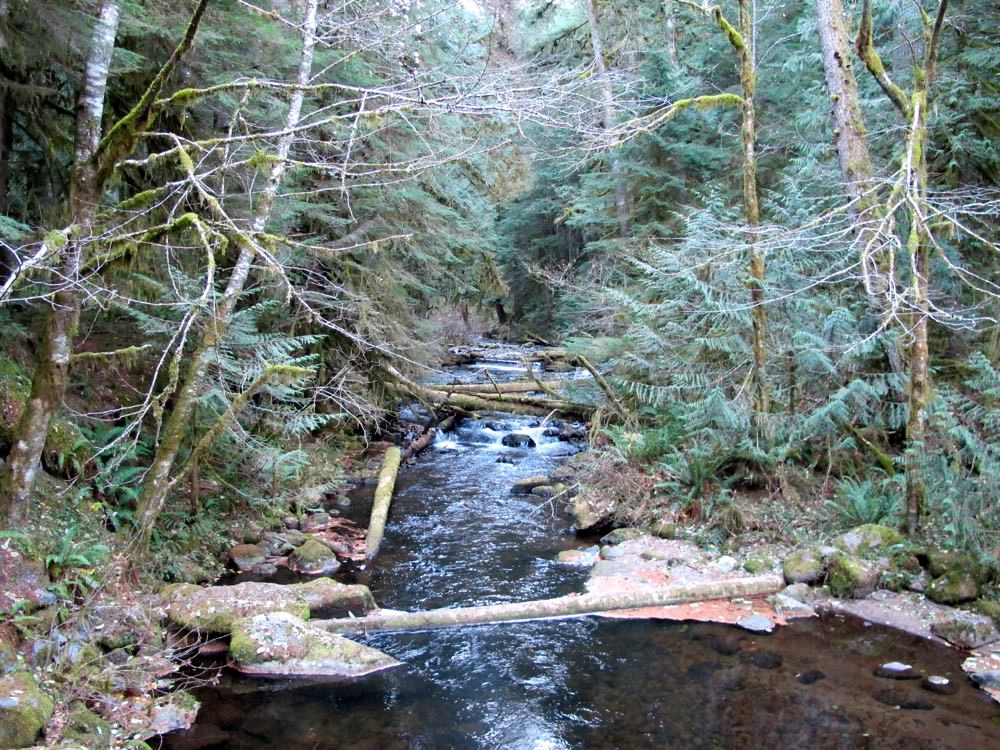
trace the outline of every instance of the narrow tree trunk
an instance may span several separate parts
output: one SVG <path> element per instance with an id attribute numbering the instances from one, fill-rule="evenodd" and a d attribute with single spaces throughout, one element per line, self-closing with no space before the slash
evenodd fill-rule
<path id="1" fill-rule="evenodd" d="M 94 159 L 99 143 L 109 69 L 120 17 L 119 0 L 103 0 L 92 35 L 90 49 L 84 66 L 83 83 L 77 105 L 73 179 L 70 192 L 70 213 L 74 231 L 64 251 L 58 279 L 59 288 L 47 309 L 39 340 L 31 392 L 15 434 L 15 438 L 6 464 L 0 476 L 0 514 L 11 524 L 23 519 L 50 423 L 60 404 L 68 382 L 72 343 L 79 317 L 79 299 L 76 287 L 84 248 L 90 238 L 103 187 L 97 181 Z"/>
<path id="2" fill-rule="evenodd" d="M 665 35 L 667 46 L 667 52 L 668 58 L 675 72 L 679 69 L 679 59 L 677 43 L 677 39 L 676 18 L 674 10 L 674 0 L 663 0 L 662 5 L 664 17 Z"/>
<path id="3" fill-rule="evenodd" d="M 152 465 L 146 476 L 137 508 L 137 545 L 139 552 L 146 548 L 171 484 L 170 476 L 173 466 L 190 426 L 193 409 L 215 348 L 224 336 L 255 259 L 256 252 L 255 240 L 241 242 L 240 253 L 222 297 L 192 357 L 166 425 Z M 292 92 L 282 135 L 279 139 L 270 174 L 258 200 L 250 229 L 256 235 L 265 229 L 270 218 L 271 210 L 286 171 L 288 156 L 295 136 L 294 129 L 298 125 L 307 85 L 312 75 L 312 65 L 316 36 L 318 0 L 307 0 L 303 25 L 303 42 L 297 78 L 298 87 Z"/>
<path id="4" fill-rule="evenodd" d="M 880 322 L 885 319 L 884 302 L 880 296 L 888 288 L 876 256 L 880 242 L 876 226 L 881 214 L 875 193 L 874 171 L 868 145 L 868 137 L 861 109 L 857 82 L 852 63 L 852 52 L 842 0 L 816 0 L 818 24 L 826 82 L 834 124 L 835 142 L 846 196 L 851 204 L 851 213 L 855 217 L 864 287 L 871 312 Z M 892 344 L 885 348 L 891 369 L 897 376 L 903 373 L 902 359 L 896 345 Z"/>
<path id="5" fill-rule="evenodd" d="M 741 137 L 743 153 L 743 192 L 750 250 L 751 299 L 753 368 L 752 377 L 754 400 L 754 422 L 759 441 L 769 442 L 769 429 L 767 423 L 769 408 L 769 385 L 766 378 L 766 319 L 764 286 L 766 269 L 764 259 L 758 250 L 756 229 L 761 221 L 757 185 L 755 102 L 756 79 L 754 50 L 752 45 L 754 20 L 751 15 L 750 0 L 740 0 L 739 7 L 741 44 L 736 45 L 740 60 L 740 74 L 743 99 Z"/>
<path id="6" fill-rule="evenodd" d="M 763 595 L 777 593 L 785 586 L 784 578 L 778 574 L 758 577 L 682 585 L 672 585 L 657 589 L 616 594 L 590 593 L 533 601 L 466 607 L 445 608 L 416 612 L 400 612 L 370 615 L 365 617 L 310 621 L 315 625 L 335 633 L 367 633 L 377 631 L 427 630 L 449 627 L 543 619 L 577 617 L 620 610 L 666 606 L 717 599 Z"/>
<path id="7" fill-rule="evenodd" d="M 605 59 L 604 48 L 593 0 L 583 0 L 588 19 L 588 25 L 591 38 L 595 67 L 601 92 L 603 107 L 603 128 L 608 129 L 614 126 L 614 106 L 612 86 Z M 617 154 L 612 154 L 611 168 L 614 190 L 616 216 L 619 237 L 627 236 L 629 229 L 629 200 L 622 167 Z"/>

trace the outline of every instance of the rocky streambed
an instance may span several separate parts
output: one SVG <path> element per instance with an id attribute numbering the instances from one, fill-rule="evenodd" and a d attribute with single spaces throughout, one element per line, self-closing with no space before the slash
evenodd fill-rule
<path id="1" fill-rule="evenodd" d="M 269 562 L 302 546 L 302 539 L 271 539 L 262 572 L 243 574 L 230 594 L 254 614 L 233 632 L 232 669 L 195 693 L 202 707 L 193 728 L 161 737 L 168 748 L 384 748 L 755 747 L 780 742 L 790 746 L 936 748 L 991 745 L 1000 742 L 997 706 L 961 671 L 966 656 L 929 630 L 916 635 L 879 625 L 876 614 L 901 606 L 883 596 L 920 596 L 913 591 L 865 593 L 863 575 L 849 598 L 827 583 L 836 553 L 821 549 L 819 575 L 810 584 L 794 582 L 778 595 L 615 613 L 599 618 L 528 622 L 351 637 L 345 650 L 317 636 L 288 649 L 297 636 L 312 634 L 309 617 L 369 611 L 368 591 L 381 607 L 408 610 L 521 601 L 587 591 L 643 589 L 678 581 L 720 580 L 784 572 L 781 558 L 712 557 L 690 542 L 629 529 L 581 537 L 572 527 L 580 446 L 562 425 L 558 430 L 541 420 L 499 414 L 462 422 L 454 432 L 443 434 L 401 474 L 380 557 L 363 565 L 328 535 L 321 543 L 342 566 L 331 581 L 281 567 L 270 575 Z M 355 666 L 335 680 L 261 679 L 277 660 L 291 665 L 286 676 L 317 660 L 336 665 L 355 659 Z M 351 519 L 363 521 L 371 491 L 361 487 L 340 514 L 314 519 L 344 545 Z M 836 550 L 875 569 L 892 539 L 880 540 L 869 549 Z M 496 357 L 492 377 L 517 373 L 517 361 Z M 287 582 L 276 589 L 245 589 L 261 577 Z M 340 600 L 321 612 L 312 608 L 319 593 Z M 209 625 L 201 620 L 187 623 L 208 635 Z M 176 619 L 188 605 L 169 604 Z M 179 602 L 196 592 L 175 590 Z M 462 375 L 476 377 L 471 363 Z"/>

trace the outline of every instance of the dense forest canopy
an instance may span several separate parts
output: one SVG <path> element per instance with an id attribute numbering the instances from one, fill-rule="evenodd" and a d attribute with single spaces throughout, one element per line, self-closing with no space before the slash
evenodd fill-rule
<path id="1" fill-rule="evenodd" d="M 214 512 L 280 513 L 289 503 L 336 486 L 348 447 L 382 428 L 398 396 L 389 373 L 419 375 L 447 347 L 499 317 L 498 335 L 553 339 L 598 365 L 616 395 L 602 429 L 628 460 L 665 479 L 663 506 L 680 513 L 692 503 L 727 503 L 738 492 L 793 485 L 792 475 L 835 480 L 854 502 L 902 515 L 911 534 L 928 521 L 955 544 L 985 551 L 996 541 L 998 344 L 997 223 L 1000 200 L 997 7 L 992 2 L 853 2 L 568 0 L 323 2 L 9 0 L 0 4 L 0 335 L 3 339 L 0 507 L 10 525 L 29 517 L 40 495 L 97 516 L 128 545 L 164 539 L 181 551 L 217 521 L 203 506 L 227 498 Z M 202 481 L 226 491 L 203 498 Z"/>

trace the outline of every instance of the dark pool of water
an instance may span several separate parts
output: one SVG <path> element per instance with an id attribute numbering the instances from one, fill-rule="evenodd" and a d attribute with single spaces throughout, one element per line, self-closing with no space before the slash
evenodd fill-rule
<path id="1" fill-rule="evenodd" d="M 329 748 L 734 748 L 785 747 L 832 748 L 1000 748 L 1000 711 L 965 680 L 957 653 L 893 632 L 837 618 L 799 622 L 770 636 L 757 636 L 722 625 L 600 620 L 591 618 L 370 636 L 366 641 L 406 663 L 404 667 L 351 683 L 263 682 L 225 673 L 218 685 L 198 691 L 203 707 L 193 730 L 161 738 L 164 747 L 180 750 L 199 748 L 272 748 L 314 750 Z M 469 422 L 443 439 L 401 475 L 380 557 L 367 569 L 350 575 L 369 584 L 382 607 L 409 609 L 542 598 L 582 589 L 582 574 L 553 563 L 558 551 L 580 545 L 560 512 L 536 497 L 510 495 L 515 479 L 544 472 L 574 449 L 542 435 L 525 420 L 507 417 L 493 431 L 482 422 Z M 913 684 L 875 678 L 872 669 L 888 660 L 906 661 L 929 673 L 951 676 L 963 686 L 955 696 L 936 696 Z M 498 443 L 506 428 L 530 431 L 539 442 L 538 450 L 507 449 Z M 362 492 L 351 514 L 365 511 Z M 504 455 L 515 463 L 496 463 Z"/>

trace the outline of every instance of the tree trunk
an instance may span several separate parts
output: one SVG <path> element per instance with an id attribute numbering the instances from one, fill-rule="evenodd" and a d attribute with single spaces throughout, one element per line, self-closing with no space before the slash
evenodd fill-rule
<path id="1" fill-rule="evenodd" d="M 770 441 L 767 421 L 769 409 L 769 385 L 766 378 L 766 355 L 765 262 L 757 247 L 756 229 L 760 222 L 760 213 L 757 183 L 755 88 L 756 90 L 755 54 L 752 42 L 754 20 L 751 15 L 750 0 L 739 0 L 740 45 L 735 44 L 740 60 L 740 75 L 743 101 L 742 112 L 741 142 L 743 151 L 743 192 L 750 250 L 750 284 L 752 313 L 752 346 L 753 356 L 752 379 L 754 399 L 753 416 L 758 439 L 766 444 Z"/>
<path id="2" fill-rule="evenodd" d="M 868 138 L 860 104 L 857 81 L 852 65 L 852 52 L 842 0 L 816 0 L 818 24 L 826 82 L 834 124 L 835 142 L 846 196 L 851 204 L 851 213 L 855 218 L 864 286 L 871 312 L 881 323 L 885 317 L 885 305 L 880 296 L 885 292 L 887 285 L 877 259 L 880 242 L 876 226 L 881 215 L 875 193 L 874 171 L 868 145 Z M 892 371 L 898 375 L 904 373 L 899 349 L 894 344 L 885 348 Z"/>
<path id="3" fill-rule="evenodd" d="M 204 376 L 211 362 L 214 349 L 223 338 L 256 256 L 255 238 L 241 242 L 239 255 L 223 295 L 194 352 L 167 422 L 152 465 L 146 476 L 137 508 L 137 547 L 140 552 L 145 550 L 171 485 L 170 473 L 190 426 L 194 405 L 199 394 Z M 298 87 L 293 90 L 284 124 L 283 135 L 279 138 L 272 166 L 251 222 L 251 230 L 256 236 L 266 228 L 274 201 L 283 179 L 305 96 L 305 86 L 310 82 L 316 37 L 318 0 L 307 0 L 303 25 L 303 42 L 297 78 Z"/>
<path id="4" fill-rule="evenodd" d="M 60 286 L 47 309 L 38 344 L 37 358 L 30 396 L 15 432 L 15 438 L 5 467 L 0 475 L 0 515 L 12 524 L 23 519 L 50 423 L 60 404 L 68 382 L 72 343 L 79 317 L 79 299 L 76 287 L 84 248 L 90 238 L 103 187 L 98 184 L 94 159 L 99 143 L 109 69 L 120 17 L 119 0 L 103 0 L 92 34 L 90 49 L 84 66 L 83 83 L 77 105 L 73 179 L 70 192 L 70 209 L 73 231 L 63 253 L 58 282 Z"/>
<path id="5" fill-rule="evenodd" d="M 591 38 L 595 67 L 601 92 L 603 108 L 603 128 L 608 129 L 614 126 L 614 107 L 613 92 L 605 58 L 604 48 L 593 0 L 583 0 L 588 19 L 588 25 Z M 615 208 L 619 237 L 626 237 L 629 230 L 629 200 L 622 167 L 618 155 L 612 154 L 611 169 L 614 188 Z"/>
<path id="6" fill-rule="evenodd" d="M 663 588 L 617 594 L 589 593 L 543 600 L 469 607 L 444 608 L 419 612 L 404 612 L 379 614 L 355 618 L 310 621 L 315 625 L 335 633 L 366 633 L 377 631 L 427 630 L 449 627 L 543 619 L 576 617 L 620 610 L 665 606 L 717 599 L 775 594 L 785 587 L 784 578 L 778 574 L 758 577 L 682 585 L 670 585 Z"/>
<path id="7" fill-rule="evenodd" d="M 675 72 L 679 69 L 679 57 L 677 43 L 676 17 L 674 11 L 674 0 L 663 0 L 662 5 L 664 17 L 665 31 L 668 58 Z"/>

